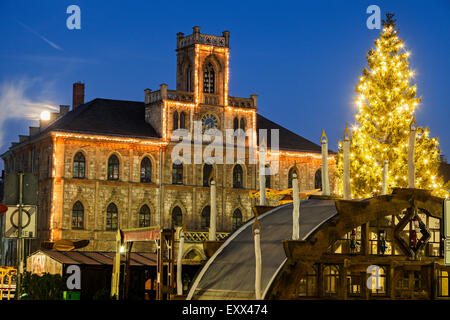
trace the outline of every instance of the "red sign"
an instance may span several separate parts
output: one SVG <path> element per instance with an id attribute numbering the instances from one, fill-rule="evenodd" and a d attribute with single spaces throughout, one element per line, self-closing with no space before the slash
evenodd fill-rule
<path id="1" fill-rule="evenodd" d="M 1 203 L 0 204 L 0 214 L 6 212 L 8 209 L 9 208 Z"/>
<path id="2" fill-rule="evenodd" d="M 123 242 L 140 241 L 146 241 L 159 240 L 160 238 L 160 228 L 156 227 L 154 228 L 146 228 L 130 230 L 123 230 Z"/>

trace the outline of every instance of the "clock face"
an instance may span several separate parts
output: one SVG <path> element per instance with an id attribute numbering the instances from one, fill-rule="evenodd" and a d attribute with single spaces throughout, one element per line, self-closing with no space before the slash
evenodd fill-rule
<path id="1" fill-rule="evenodd" d="M 213 128 L 217 129 L 218 127 L 218 120 L 216 116 L 212 114 L 208 113 L 207 113 L 203 115 L 201 121 L 202 119 L 202 125 L 203 131 L 207 130 L 208 129 L 213 129 Z"/>

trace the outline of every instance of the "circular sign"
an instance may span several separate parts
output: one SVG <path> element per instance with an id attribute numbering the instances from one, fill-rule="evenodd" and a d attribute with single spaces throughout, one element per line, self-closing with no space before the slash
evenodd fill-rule
<path id="1" fill-rule="evenodd" d="M 13 227 L 18 229 L 19 219 L 19 209 L 17 209 L 11 214 L 10 219 L 11 224 Z M 30 223 L 31 222 L 31 218 L 30 214 L 27 210 L 23 209 L 22 208 L 22 213 L 24 213 L 24 215 L 22 217 L 22 228 L 26 228 Z"/>

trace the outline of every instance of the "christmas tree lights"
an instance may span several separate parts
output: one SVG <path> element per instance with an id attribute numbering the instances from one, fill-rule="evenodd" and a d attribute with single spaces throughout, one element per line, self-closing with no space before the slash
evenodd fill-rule
<path id="1" fill-rule="evenodd" d="M 411 83 L 415 73 L 409 69 L 408 58 L 411 54 L 404 49 L 404 45 L 398 34 L 392 14 L 387 14 L 387 19 L 383 21 L 383 28 L 379 38 L 375 40 L 375 49 L 370 49 L 367 55 L 368 68 L 364 67 L 362 74 L 356 87 L 358 112 L 355 117 L 357 125 L 352 126 L 351 133 L 350 163 L 351 198 L 365 198 L 381 194 L 382 188 L 384 161 L 388 162 L 387 192 L 390 193 L 393 187 L 408 187 L 408 171 L 407 167 L 408 141 L 410 126 L 417 106 L 422 98 L 416 96 L 417 86 Z M 414 158 L 416 179 L 415 184 L 416 188 L 432 190 L 432 194 L 444 197 L 449 194 L 442 187 L 443 183 L 442 178 L 438 176 L 440 150 L 437 138 L 431 138 L 429 128 L 417 127 Z M 343 194 L 343 144 L 340 140 L 337 158 L 337 181 L 338 193 Z"/>

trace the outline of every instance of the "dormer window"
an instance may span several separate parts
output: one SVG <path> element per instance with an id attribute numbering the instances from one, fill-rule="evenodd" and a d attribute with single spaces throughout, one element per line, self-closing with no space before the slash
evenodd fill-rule
<path id="1" fill-rule="evenodd" d="M 214 93 L 215 91 L 215 74 L 213 66 L 210 62 L 206 67 L 204 71 L 204 77 L 203 92 L 206 93 Z"/>

